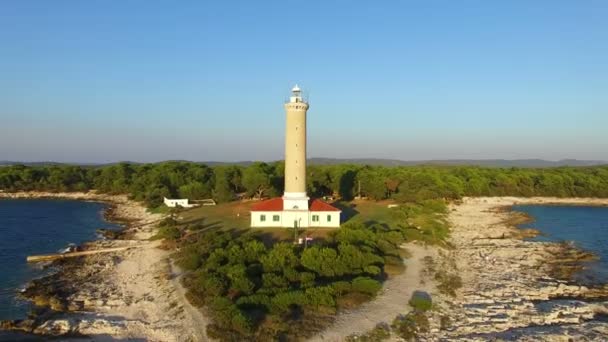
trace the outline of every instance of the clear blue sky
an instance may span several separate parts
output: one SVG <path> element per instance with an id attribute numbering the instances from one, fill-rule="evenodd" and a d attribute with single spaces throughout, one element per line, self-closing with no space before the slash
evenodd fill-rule
<path id="1" fill-rule="evenodd" d="M 309 128 L 309 157 L 427 159 L 481 158 L 608 159 L 608 1 L 330 1 L 13 1 L 0 1 L 0 160 L 86 162 L 131 161 L 156 161 L 170 159 L 234 161 L 282 159 L 284 119 L 282 103 L 295 82 L 310 93 Z"/>

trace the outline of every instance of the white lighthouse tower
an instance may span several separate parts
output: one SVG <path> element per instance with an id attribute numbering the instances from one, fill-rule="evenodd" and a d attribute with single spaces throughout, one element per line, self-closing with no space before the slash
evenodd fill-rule
<path id="1" fill-rule="evenodd" d="M 307 211 L 309 198 L 306 193 L 306 146 L 307 140 L 306 131 L 306 117 L 309 106 L 307 102 L 303 100 L 300 88 L 296 84 L 292 90 L 289 100 L 284 106 L 286 113 L 285 152 L 285 191 L 283 197 L 283 210 L 294 210 Z"/>
<path id="2" fill-rule="evenodd" d="M 290 98 L 284 105 L 286 119 L 285 132 L 285 170 L 284 175 L 285 187 L 283 196 L 267 200 L 254 205 L 251 210 L 251 227 L 257 227 L 340 227 L 340 210 L 318 199 L 310 199 L 307 194 L 306 185 L 307 129 L 307 112 L 310 104 L 303 98 L 301 89 L 296 85 L 292 88 Z"/>

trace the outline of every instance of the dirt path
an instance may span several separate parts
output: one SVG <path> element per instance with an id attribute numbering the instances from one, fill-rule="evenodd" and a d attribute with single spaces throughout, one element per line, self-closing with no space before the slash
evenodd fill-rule
<path id="1" fill-rule="evenodd" d="M 413 243 L 409 243 L 402 246 L 411 253 L 411 257 L 405 260 L 406 270 L 405 272 L 389 280 L 385 283 L 382 291 L 375 300 L 365 304 L 355 310 L 344 312 L 339 314 L 334 324 L 321 334 L 313 337 L 310 341 L 343 341 L 346 336 L 363 333 L 372 329 L 380 322 L 391 323 L 397 315 L 409 312 L 412 308 L 407 304 L 414 291 L 419 290 L 431 293 L 434 289 L 430 282 L 423 283 L 422 272 L 424 268 L 423 258 L 427 256 L 435 257 L 437 253 L 436 249 Z"/>
<path id="2" fill-rule="evenodd" d="M 172 275 L 171 283 L 176 290 L 176 294 L 189 319 L 186 323 L 191 326 L 185 328 L 192 332 L 193 341 L 205 341 L 209 340 L 207 336 L 205 327 L 209 324 L 209 319 L 203 315 L 203 313 L 189 302 L 186 297 L 186 290 L 181 282 L 183 276 L 183 272 L 178 267 L 172 263 L 171 265 Z"/>

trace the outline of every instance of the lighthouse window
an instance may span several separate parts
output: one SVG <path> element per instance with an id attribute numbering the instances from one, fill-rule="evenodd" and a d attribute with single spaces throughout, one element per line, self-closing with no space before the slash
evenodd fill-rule
<path id="1" fill-rule="evenodd" d="M 266 215 L 260 215 L 260 220 L 261 222 L 265 222 L 266 220 Z"/>
<path id="2" fill-rule="evenodd" d="M 312 215 L 312 221 L 314 222 L 318 222 L 319 220 L 319 215 Z"/>
<path id="3" fill-rule="evenodd" d="M 331 215 L 327 215 L 327 222 L 331 222 Z"/>
<path id="4" fill-rule="evenodd" d="M 280 218 L 280 216 L 278 215 L 273 215 L 273 222 L 279 222 Z"/>

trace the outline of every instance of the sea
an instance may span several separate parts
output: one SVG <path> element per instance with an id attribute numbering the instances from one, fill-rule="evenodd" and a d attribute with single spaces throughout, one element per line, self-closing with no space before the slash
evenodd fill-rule
<path id="1" fill-rule="evenodd" d="M 0 199 L 0 320 L 15 319 L 21 319 L 26 317 L 31 308 L 29 303 L 18 298 L 18 293 L 30 280 L 40 277 L 54 270 L 39 264 L 27 264 L 26 259 L 27 255 L 47 254 L 56 253 L 65 248 L 71 243 L 78 244 L 97 239 L 96 230 L 100 228 L 119 229 L 119 225 L 110 223 L 104 220 L 103 213 L 107 205 L 102 203 L 69 200 L 23 199 Z"/>
<path id="2" fill-rule="evenodd" d="M 579 248 L 592 253 L 599 257 L 600 260 L 584 263 L 584 269 L 574 276 L 576 280 L 587 284 L 599 284 L 608 283 L 608 207 L 588 206 L 544 205 L 519 205 L 512 208 L 517 211 L 526 213 L 532 217 L 533 221 L 519 226 L 523 228 L 533 228 L 539 230 L 542 234 L 531 239 L 535 241 L 568 242 Z"/>

